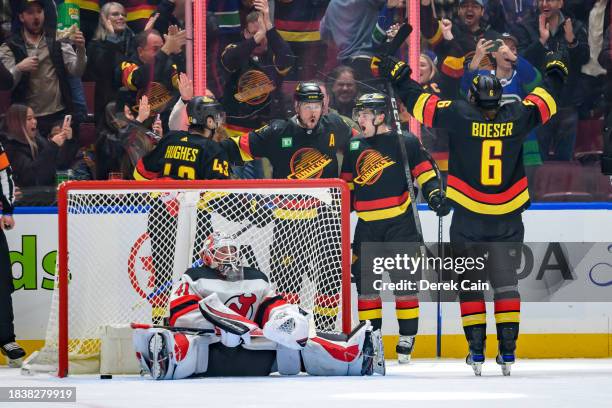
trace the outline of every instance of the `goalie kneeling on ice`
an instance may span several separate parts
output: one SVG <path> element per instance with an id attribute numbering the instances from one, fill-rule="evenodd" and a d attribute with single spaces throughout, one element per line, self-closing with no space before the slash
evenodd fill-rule
<path id="1" fill-rule="evenodd" d="M 358 375 L 384 372 L 384 355 L 379 331 L 372 333 L 369 322 L 361 324 L 348 336 L 341 333 L 321 334 L 314 331 L 310 317 L 296 305 L 288 303 L 271 288 L 267 276 L 257 269 L 241 266 L 238 246 L 230 236 L 215 233 L 205 241 L 202 256 L 203 265 L 188 269 L 173 290 L 170 299 L 170 326 L 192 328 L 193 332 L 168 329 L 136 329 L 133 336 L 134 348 L 142 369 L 156 379 L 178 379 L 194 376 L 244 376 L 267 375 L 273 372 L 288 375 L 298 374 L 303 366 L 307 373 L 315 375 Z M 210 330 L 210 334 L 195 334 L 199 329 Z"/>

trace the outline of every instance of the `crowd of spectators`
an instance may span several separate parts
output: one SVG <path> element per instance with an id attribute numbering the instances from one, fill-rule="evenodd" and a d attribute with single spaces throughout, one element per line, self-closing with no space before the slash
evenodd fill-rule
<path id="1" fill-rule="evenodd" d="M 193 87 L 186 75 L 185 45 L 190 34 L 185 31 L 184 0 L 70 1 L 80 7 L 80 27 L 66 36 L 58 35 L 60 0 L 0 0 L 0 116 L 0 142 L 6 149 L 21 198 L 37 188 L 53 190 L 58 171 L 76 179 L 130 178 L 135 161 L 153 147 L 166 131 L 185 128 L 184 106 L 193 95 Z M 523 156 L 535 201 L 585 199 L 610 201 L 612 193 L 595 171 L 603 147 L 602 136 L 606 116 L 609 123 L 612 97 L 612 55 L 610 34 L 611 0 L 420 0 L 421 54 L 417 71 L 423 88 L 444 98 L 463 97 L 470 81 L 477 73 L 492 73 L 500 79 L 504 88 L 503 104 L 520 100 L 540 83 L 545 53 L 550 50 L 567 50 L 570 72 L 555 118 L 525 139 Z M 385 89 L 370 73 L 370 59 L 406 15 L 405 0 L 207 0 L 207 93 L 220 100 L 227 115 L 223 135 L 231 136 L 258 128 L 272 119 L 292 116 L 290 98 L 298 81 L 315 80 L 326 90 L 326 111 L 332 109 L 349 118 L 359 94 Z M 423 129 L 422 140 L 444 171 L 447 167 L 446 134 Z M 265 163 L 256 162 L 235 172 L 239 178 L 261 178 L 270 175 Z M 402 109 L 403 123 L 411 117 Z M 405 44 L 399 54 L 408 56 Z"/>

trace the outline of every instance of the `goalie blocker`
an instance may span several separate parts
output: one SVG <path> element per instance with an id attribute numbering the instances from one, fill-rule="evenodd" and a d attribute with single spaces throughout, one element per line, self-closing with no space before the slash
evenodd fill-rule
<path id="1" fill-rule="evenodd" d="M 278 372 L 285 375 L 293 375 L 303 371 L 313 375 L 370 375 L 375 372 L 384 374 L 384 360 L 380 330 L 373 333 L 369 322 L 360 323 L 349 335 L 338 333 L 321 334 L 314 331 L 310 316 L 296 305 L 288 303 L 270 288 L 267 277 L 260 270 L 241 266 L 238 247 L 231 236 L 215 233 L 209 237 L 201 255 L 204 265 L 187 270 L 181 278 L 170 299 L 170 326 L 195 328 L 193 333 L 156 328 L 135 330 L 133 337 L 134 348 L 142 369 L 156 379 L 180 379 L 192 376 L 258 376 Z"/>

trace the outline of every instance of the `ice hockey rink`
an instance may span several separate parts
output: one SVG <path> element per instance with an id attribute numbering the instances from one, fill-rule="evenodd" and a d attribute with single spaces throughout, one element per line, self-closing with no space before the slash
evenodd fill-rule
<path id="1" fill-rule="evenodd" d="M 220 378 L 206 378 L 169 381 L 157 381 L 137 376 L 115 376 L 109 380 L 100 380 L 98 376 L 74 376 L 62 379 L 44 374 L 23 377 L 18 369 L 0 367 L 0 387 L 76 386 L 77 403 L 0 403 L 0 407 L 23 406 L 68 407 L 72 406 L 98 408 L 167 407 L 281 407 L 285 408 L 306 407 L 369 407 L 384 408 L 416 406 L 421 407 L 475 407 L 479 406 L 523 408 L 532 407 L 612 407 L 612 359 L 519 360 L 514 366 L 511 377 L 503 377 L 498 366 L 491 360 L 484 364 L 482 377 L 475 377 L 470 369 L 463 361 L 454 359 L 432 360 L 417 359 L 410 364 L 400 366 L 393 362 L 388 363 L 387 376 L 361 377 L 310 377 L 306 375 L 294 377 Z"/>

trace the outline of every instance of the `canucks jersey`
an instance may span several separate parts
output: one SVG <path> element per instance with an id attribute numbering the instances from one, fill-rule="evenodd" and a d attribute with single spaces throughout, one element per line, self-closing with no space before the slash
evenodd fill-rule
<path id="1" fill-rule="evenodd" d="M 269 159 L 273 168 L 273 179 L 282 179 L 336 178 L 339 174 L 339 167 L 336 154 L 341 151 L 350 137 L 358 133 L 337 114 L 331 113 L 322 116 L 317 127 L 311 130 L 301 127 L 295 118 L 287 120 L 276 120 L 261 128 L 245 134 L 238 138 L 234 138 L 235 146 L 231 155 L 233 161 L 249 161 L 255 158 L 265 157 Z"/>
<path id="2" fill-rule="evenodd" d="M 396 217 L 406 212 L 410 207 L 410 196 L 398 138 L 394 131 L 369 137 L 350 140 L 346 149 L 342 166 L 341 178 L 347 181 L 352 192 L 352 206 L 359 218 L 364 221 L 373 221 Z M 403 136 L 413 179 L 422 187 L 424 197 L 428 197 L 433 192 L 439 190 L 439 184 L 431 164 L 427 159 L 419 140 L 411 134 Z"/>
<path id="3" fill-rule="evenodd" d="M 170 299 L 170 325 L 174 326 L 195 327 L 205 327 L 209 324 L 205 319 L 199 309 L 199 301 L 215 293 L 223 304 L 238 314 L 256 322 L 261 328 L 265 323 L 272 309 L 286 304 L 284 300 L 272 290 L 267 277 L 259 270 L 248 267 L 243 268 L 243 279 L 238 281 L 229 281 L 222 279 L 217 271 L 206 266 L 202 266 L 188 269 L 182 276 L 172 293 Z"/>
<path id="4" fill-rule="evenodd" d="M 547 80 L 545 87 L 536 87 L 519 103 L 509 103 L 501 106 L 494 119 L 488 119 L 482 111 L 463 100 L 442 100 L 437 96 L 424 92 L 416 82 L 409 79 L 397 85 L 400 97 L 415 118 L 428 127 L 448 129 L 449 135 L 449 173 L 447 183 L 447 197 L 451 200 L 456 211 L 483 216 L 510 216 L 521 212 L 530 205 L 530 200 L 522 158 L 522 144 L 524 139 L 533 128 L 548 121 L 557 111 L 557 105 L 553 95 L 557 94 L 561 84 Z"/>
<path id="5" fill-rule="evenodd" d="M 136 180 L 143 180 L 159 178 L 196 180 L 221 179 L 229 178 L 229 164 L 225 150 L 216 142 L 203 136 L 189 133 L 184 131 L 174 131 L 167 134 L 152 151 L 138 161 L 133 174 Z"/>

